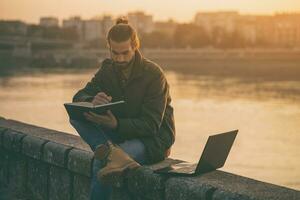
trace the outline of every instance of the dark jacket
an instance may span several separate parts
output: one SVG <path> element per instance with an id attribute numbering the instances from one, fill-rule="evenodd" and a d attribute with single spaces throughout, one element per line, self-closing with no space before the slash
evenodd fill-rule
<path id="1" fill-rule="evenodd" d="M 169 86 L 162 70 L 158 65 L 142 56 L 139 51 L 136 51 L 132 70 L 129 79 L 125 85 L 121 82 L 118 68 L 114 66 L 111 59 L 105 59 L 102 63 L 102 65 L 89 83 L 82 89 L 77 92 L 73 98 L 73 102 L 84 101 L 92 101 L 93 97 L 99 92 L 104 92 L 108 95 L 112 96 L 112 101 L 125 100 L 125 105 L 112 110 L 118 121 L 118 126 L 116 132 L 120 135 L 123 140 L 138 138 L 145 144 L 148 164 L 163 160 L 166 156 L 166 152 L 174 142 L 175 138 L 175 129 L 173 113 L 173 109 L 171 105 L 171 98 L 169 92 Z"/>

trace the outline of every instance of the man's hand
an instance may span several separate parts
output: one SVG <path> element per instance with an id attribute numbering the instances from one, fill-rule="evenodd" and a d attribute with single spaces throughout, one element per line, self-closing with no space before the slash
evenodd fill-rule
<path id="1" fill-rule="evenodd" d="M 117 120 L 111 111 L 109 110 L 106 115 L 99 115 L 95 113 L 92 112 L 84 113 L 84 115 L 87 120 L 95 123 L 106 127 L 112 129 L 116 129 L 118 124 Z"/>
<path id="2" fill-rule="evenodd" d="M 99 92 L 93 99 L 92 104 L 95 105 L 100 105 L 110 103 L 112 99 L 112 97 L 107 95 L 103 92 Z"/>

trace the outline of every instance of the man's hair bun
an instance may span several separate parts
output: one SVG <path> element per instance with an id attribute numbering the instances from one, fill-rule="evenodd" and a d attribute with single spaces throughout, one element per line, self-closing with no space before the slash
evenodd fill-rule
<path id="1" fill-rule="evenodd" d="M 116 24 L 128 24 L 129 23 L 127 18 L 125 17 L 121 17 L 116 20 Z"/>
<path id="2" fill-rule="evenodd" d="M 110 46 L 110 44 L 111 40 L 117 42 L 122 42 L 126 41 L 130 39 L 131 40 L 131 44 L 134 49 L 138 49 L 140 47 L 140 43 L 136 30 L 130 25 L 127 17 L 121 16 L 123 17 L 119 17 L 116 21 L 116 24 L 112 26 L 108 32 L 107 37 L 107 41 Z"/>

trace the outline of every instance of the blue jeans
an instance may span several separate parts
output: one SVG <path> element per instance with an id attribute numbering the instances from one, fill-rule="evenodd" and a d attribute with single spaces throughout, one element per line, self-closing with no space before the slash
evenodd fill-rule
<path id="1" fill-rule="evenodd" d="M 105 143 L 109 140 L 114 143 L 118 144 L 121 148 L 137 162 L 140 164 L 145 164 L 145 147 L 143 143 L 139 139 L 135 139 L 127 140 L 124 142 L 120 143 L 120 138 L 117 133 L 105 129 L 93 123 L 89 122 L 73 120 L 70 120 L 71 125 L 73 126 L 81 137 L 91 148 L 94 151 L 97 146 Z M 90 197 L 91 200 L 109 200 L 112 192 L 112 187 L 108 185 L 104 185 L 101 181 L 97 180 L 97 173 L 100 169 L 104 167 L 102 162 L 94 158 L 92 173 Z"/>

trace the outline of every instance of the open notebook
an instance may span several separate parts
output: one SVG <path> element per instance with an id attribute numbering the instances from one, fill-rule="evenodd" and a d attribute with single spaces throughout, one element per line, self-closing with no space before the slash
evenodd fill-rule
<path id="1" fill-rule="evenodd" d="M 86 120 L 83 114 L 85 112 L 89 112 L 89 111 L 93 112 L 97 114 L 104 114 L 109 110 L 117 107 L 120 106 L 126 102 L 124 101 L 115 101 L 117 102 L 106 103 L 108 104 L 96 105 L 91 104 L 93 103 L 87 102 L 83 102 L 65 103 L 64 105 L 70 118 L 70 119 L 79 120 Z"/>

